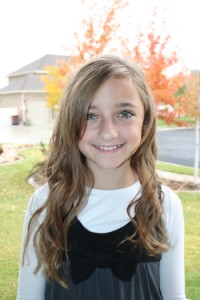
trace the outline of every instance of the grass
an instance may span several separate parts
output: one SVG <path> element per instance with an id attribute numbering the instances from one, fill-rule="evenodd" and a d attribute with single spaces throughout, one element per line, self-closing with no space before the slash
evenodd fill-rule
<path id="1" fill-rule="evenodd" d="M 27 183 L 27 178 L 30 174 L 30 171 L 35 164 L 43 159 L 43 157 L 38 147 L 21 151 L 25 159 L 18 163 L 10 165 L 0 166 L 0 221 L 0 247 L 1 251 L 0 262 L 0 290 L 1 300 L 14 300 L 16 297 L 17 282 L 19 261 L 21 242 L 22 230 L 24 215 L 27 205 L 28 200 L 34 189 Z M 179 195 L 182 201 L 185 215 L 185 227 L 186 231 L 185 236 L 185 250 L 186 256 L 185 260 L 186 276 L 186 289 L 188 299 L 196 300 L 199 299 L 200 291 L 199 279 L 200 275 L 200 234 L 200 223 L 199 219 L 200 211 L 200 193 L 191 192 L 191 193 L 181 192 Z"/>
<path id="2" fill-rule="evenodd" d="M 25 159 L 21 162 L 10 165 L 0 166 L 0 221 L 0 247 L 1 251 L 0 262 L 0 300 L 13 300 L 16 298 L 16 294 L 18 271 L 19 260 L 21 241 L 23 221 L 28 199 L 33 191 L 33 188 L 27 183 L 27 178 L 30 174 L 30 171 L 35 164 L 42 159 L 42 153 L 37 149 L 29 149 L 21 152 Z"/>
<path id="3" fill-rule="evenodd" d="M 195 125 L 195 118 L 185 116 L 185 117 L 178 118 L 177 121 L 182 121 L 180 122 L 186 123 L 190 126 L 194 127 Z M 178 125 L 174 123 L 169 124 L 165 124 L 167 123 L 163 120 L 159 119 L 157 121 L 157 126 L 160 127 L 165 128 L 178 127 Z"/>
<path id="4" fill-rule="evenodd" d="M 200 277 L 200 217 L 199 219 L 200 213 L 200 193 L 179 193 L 179 197 L 181 198 L 183 206 L 184 211 L 185 225 L 185 263 L 186 285 L 186 294 L 188 299 L 195 300 L 199 300 L 200 291 L 200 287 L 199 283 Z"/>
<path id="5" fill-rule="evenodd" d="M 193 176 L 194 170 L 194 168 L 180 165 L 158 161 L 156 163 L 156 168 L 159 170 L 167 171 L 169 172 Z M 199 177 L 200 175 L 200 170 L 199 168 L 198 175 Z"/>

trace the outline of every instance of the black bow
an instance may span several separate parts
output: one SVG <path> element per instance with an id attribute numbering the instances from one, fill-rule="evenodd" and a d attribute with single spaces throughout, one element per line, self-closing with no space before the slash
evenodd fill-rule
<path id="1" fill-rule="evenodd" d="M 120 229 L 110 233 L 100 234 L 91 233 L 84 228 L 77 219 L 71 230 L 70 247 L 68 251 L 68 255 L 71 268 L 71 276 L 74 283 L 76 284 L 87 279 L 92 275 L 96 268 L 110 268 L 114 276 L 124 281 L 129 281 L 135 272 L 137 267 L 137 263 L 142 262 L 160 261 L 161 255 L 150 256 L 140 249 L 138 245 L 134 248 L 128 240 L 120 245 L 120 241 L 123 241 L 126 236 L 132 232 L 132 222 L 129 223 Z"/>
<path id="2" fill-rule="evenodd" d="M 75 284 L 79 283 L 87 279 L 92 275 L 96 268 L 110 268 L 114 276 L 124 281 L 129 281 L 132 277 L 135 272 L 137 267 L 137 263 L 142 262 L 148 262 L 159 261 L 161 257 L 160 255 L 152 256 L 148 256 L 144 254 L 138 254 L 138 251 L 134 251 L 127 253 L 121 253 L 116 250 L 113 251 L 113 253 L 94 254 L 86 245 L 80 247 L 76 245 L 73 245 L 68 253 L 71 266 L 71 275 L 72 279 Z"/>
<path id="3" fill-rule="evenodd" d="M 72 279 L 75 284 L 83 281 L 89 278 L 95 270 L 97 268 L 110 268 L 113 274 L 118 278 L 124 281 L 129 281 L 134 273 L 136 269 L 138 260 L 138 256 L 128 253 L 120 253 L 115 250 L 113 253 L 95 254 L 85 245 L 80 247 L 76 245 L 73 245 L 68 253 L 69 258 L 71 266 L 71 273 Z"/>

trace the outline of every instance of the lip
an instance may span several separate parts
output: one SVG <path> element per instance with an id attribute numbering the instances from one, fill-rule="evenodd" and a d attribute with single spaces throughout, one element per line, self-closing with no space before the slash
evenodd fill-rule
<path id="1" fill-rule="evenodd" d="M 113 153 L 117 151 L 121 148 L 122 148 L 123 144 L 119 144 L 115 145 L 93 145 L 94 148 L 99 151 L 105 153 Z"/>

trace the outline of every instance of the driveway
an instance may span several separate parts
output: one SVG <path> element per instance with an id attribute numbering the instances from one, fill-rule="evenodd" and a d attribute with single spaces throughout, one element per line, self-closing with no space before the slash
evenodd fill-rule
<path id="1" fill-rule="evenodd" d="M 25 126 L 21 125 L 9 126 L 0 126 L 0 143 L 5 143 L 24 144 L 30 143 L 33 144 L 39 144 L 40 142 L 47 143 L 48 143 L 51 136 L 53 125 L 53 124 L 49 125 L 37 125 Z"/>

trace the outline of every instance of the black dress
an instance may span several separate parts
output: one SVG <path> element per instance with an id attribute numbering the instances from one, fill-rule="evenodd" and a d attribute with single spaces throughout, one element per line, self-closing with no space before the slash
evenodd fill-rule
<path id="1" fill-rule="evenodd" d="M 63 259 L 61 267 L 61 272 L 69 278 L 71 287 L 67 289 L 63 287 L 56 281 L 49 281 L 46 283 L 45 296 L 45 300 L 162 300 L 159 277 L 159 263 L 162 255 L 149 256 L 143 251 L 137 248 L 133 250 L 129 242 L 119 244 L 125 237 L 130 236 L 132 229 L 132 224 L 131 222 L 120 228 L 114 231 L 106 233 L 96 233 L 89 231 L 76 219 L 70 231 L 70 249 L 68 252 L 70 263 L 69 269 L 67 261 Z"/>

